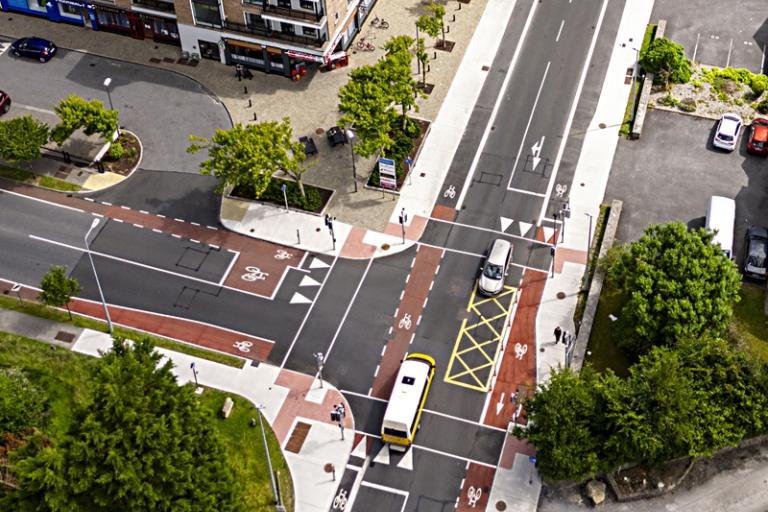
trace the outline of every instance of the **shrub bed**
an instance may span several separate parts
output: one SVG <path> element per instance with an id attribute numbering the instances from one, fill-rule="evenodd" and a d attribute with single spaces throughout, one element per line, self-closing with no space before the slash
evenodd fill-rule
<path id="1" fill-rule="evenodd" d="M 262 201 L 284 206 L 285 200 L 281 187 L 284 183 L 286 186 L 286 196 L 289 207 L 303 210 L 315 213 L 321 213 L 331 197 L 333 192 L 330 190 L 318 187 L 312 185 L 304 184 L 305 196 L 302 196 L 300 189 L 297 183 L 293 181 L 280 179 L 272 179 L 264 193 L 259 197 L 255 197 L 252 187 L 244 186 L 239 186 L 232 190 L 230 195 L 237 198 Z"/>

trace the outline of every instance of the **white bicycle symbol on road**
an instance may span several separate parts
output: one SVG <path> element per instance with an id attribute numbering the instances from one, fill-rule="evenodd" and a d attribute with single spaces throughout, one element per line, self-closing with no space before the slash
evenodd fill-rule
<path id="1" fill-rule="evenodd" d="M 518 342 L 519 343 L 516 343 L 514 348 L 516 357 L 518 360 L 522 360 L 523 356 L 527 353 L 528 347 L 528 345 L 522 345 Z"/>
<path id="2" fill-rule="evenodd" d="M 445 191 L 444 194 L 443 194 L 445 198 L 449 198 L 451 199 L 455 198 L 456 194 L 456 190 L 454 185 L 450 185 Z"/>
<path id="3" fill-rule="evenodd" d="M 265 280 L 269 275 L 269 273 L 261 271 L 258 267 L 252 266 L 246 266 L 245 268 L 246 274 L 241 275 L 241 279 L 245 281 L 252 282 L 259 280 Z"/>
<path id="4" fill-rule="evenodd" d="M 470 486 L 468 490 L 467 496 L 468 504 L 474 508 L 480 499 L 482 495 L 482 489 L 480 488 L 475 489 L 473 486 Z"/>
<path id="5" fill-rule="evenodd" d="M 399 328 L 402 329 L 408 330 L 412 327 L 412 322 L 410 314 L 406 313 L 405 313 L 401 319 L 398 324 Z"/>
<path id="6" fill-rule="evenodd" d="M 240 351 L 246 353 L 250 352 L 250 348 L 253 346 L 253 342 L 245 340 L 241 341 L 238 341 L 234 343 L 233 342 L 233 347 L 237 348 Z"/>
<path id="7" fill-rule="evenodd" d="M 334 499 L 332 509 L 344 510 L 346 506 L 348 498 L 347 497 L 347 492 L 345 489 L 341 489 Z"/>
<path id="8" fill-rule="evenodd" d="M 284 260 L 291 259 L 292 255 L 286 251 L 282 249 L 279 249 L 274 256 L 275 259 L 280 260 Z"/>
<path id="9" fill-rule="evenodd" d="M 565 192 L 567 191 L 568 187 L 567 185 L 557 184 L 555 188 L 556 192 L 556 197 L 560 198 L 564 197 Z"/>

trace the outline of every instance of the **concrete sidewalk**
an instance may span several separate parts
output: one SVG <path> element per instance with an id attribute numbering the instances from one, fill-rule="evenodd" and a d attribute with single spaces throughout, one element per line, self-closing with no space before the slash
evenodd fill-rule
<path id="1" fill-rule="evenodd" d="M 332 406 L 345 401 L 342 396 L 330 383 L 324 382 L 321 390 L 318 381 L 310 377 L 262 363 L 255 367 L 244 362 L 243 368 L 235 368 L 162 348 L 156 350 L 174 363 L 173 371 L 180 385 L 195 381 L 190 366 L 193 362 L 198 373 L 197 378 L 200 385 L 243 396 L 256 406 L 264 405 L 263 414 L 272 427 L 280 443 L 292 476 L 297 512 L 324 512 L 330 509 L 336 492 L 337 483 L 325 469 L 329 463 L 341 474 L 352 449 L 354 422 L 351 410 L 348 406 L 345 427 L 349 432 L 341 441 L 339 427 L 329 421 Z M 102 353 L 111 349 L 112 338 L 106 333 L 76 327 L 7 310 L 0 309 L 0 330 L 68 348 L 75 352 L 100 357 Z M 300 423 L 308 426 L 308 432 L 296 453 L 286 450 L 286 444 Z"/>

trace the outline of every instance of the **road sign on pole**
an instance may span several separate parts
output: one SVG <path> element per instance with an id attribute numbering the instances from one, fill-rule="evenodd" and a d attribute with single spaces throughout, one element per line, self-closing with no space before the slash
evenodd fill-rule
<path id="1" fill-rule="evenodd" d="M 407 223 L 408 217 L 403 207 L 399 216 L 399 222 L 401 226 L 402 236 L 402 243 L 405 244 L 405 237 L 406 231 L 405 224 Z"/>
<path id="2" fill-rule="evenodd" d="M 380 157 L 378 163 L 379 167 L 380 187 L 393 190 L 397 188 L 397 180 L 395 164 L 395 160 Z"/>
<path id="3" fill-rule="evenodd" d="M 288 205 L 287 196 L 286 192 L 287 186 L 284 182 L 281 186 L 281 190 L 283 194 L 286 212 L 288 212 Z"/>

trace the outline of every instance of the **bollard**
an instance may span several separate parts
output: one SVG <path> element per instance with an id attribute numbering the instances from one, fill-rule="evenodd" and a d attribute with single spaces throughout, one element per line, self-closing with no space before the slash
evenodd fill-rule
<path id="1" fill-rule="evenodd" d="M 298 229 L 296 230 L 297 238 L 297 245 L 301 245 L 300 230 Z"/>
<path id="2" fill-rule="evenodd" d="M 254 112 L 253 117 L 253 121 L 257 121 L 257 114 L 258 113 Z"/>
<path id="3" fill-rule="evenodd" d="M 456 10 L 461 10 L 462 6 L 461 2 L 459 0 L 458 5 L 458 9 Z"/>
<path id="4" fill-rule="evenodd" d="M 435 51 L 434 50 L 433 60 L 436 60 L 437 56 L 437 52 Z"/>
<path id="5" fill-rule="evenodd" d="M 446 33 L 450 33 L 450 25 L 446 25 Z"/>
<path id="6" fill-rule="evenodd" d="M 251 108 L 252 106 L 252 99 L 249 98 L 248 103 L 248 108 Z"/>
<path id="7" fill-rule="evenodd" d="M 248 92 L 247 86 L 244 86 L 244 94 L 246 94 L 247 96 Z"/>
<path id="8" fill-rule="evenodd" d="M 431 65 L 427 65 L 427 72 L 430 72 L 431 70 Z"/>
<path id="9" fill-rule="evenodd" d="M 452 22 L 455 22 L 456 20 L 456 16 L 457 15 L 453 14 Z"/>

